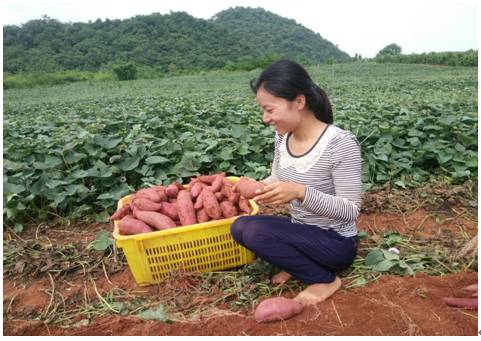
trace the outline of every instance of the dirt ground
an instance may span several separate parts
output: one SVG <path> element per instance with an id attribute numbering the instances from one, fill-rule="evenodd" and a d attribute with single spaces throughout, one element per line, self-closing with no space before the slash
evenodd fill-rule
<path id="1" fill-rule="evenodd" d="M 113 313 L 89 319 L 79 316 L 78 321 L 67 328 L 33 318 L 43 312 L 47 315 L 53 305 L 54 292 L 71 305 L 81 306 L 82 302 L 96 300 L 99 295 L 103 297 L 115 287 L 129 293 L 141 293 L 146 296 L 158 294 L 159 287 L 138 287 L 127 267 L 111 272 L 109 266 L 103 271 L 97 271 L 88 279 L 81 270 L 59 281 L 54 281 L 46 272 L 35 277 L 10 275 L 4 271 L 3 288 L 3 302 L 4 308 L 3 329 L 4 335 L 473 335 L 477 335 L 478 321 L 477 311 L 448 307 L 441 299 L 448 296 L 467 297 L 462 288 L 477 281 L 477 272 L 469 270 L 443 276 L 433 276 L 417 272 L 416 277 L 391 275 L 383 275 L 376 281 L 361 287 L 342 289 L 326 301 L 306 308 L 300 315 L 285 321 L 258 324 L 254 319 L 252 310 L 246 313 L 234 312 L 222 306 L 217 307 L 217 313 L 206 316 L 201 315 L 194 321 L 169 323 L 143 319 Z M 409 212 L 384 211 L 380 209 L 366 209 L 361 215 L 357 223 L 358 229 L 373 234 L 389 231 L 398 231 L 403 234 L 425 239 L 441 236 L 457 236 L 472 237 L 477 234 L 477 216 L 462 214 L 467 211 L 462 207 L 452 207 L 448 210 L 434 211 L 432 207 L 424 206 Z M 54 243 L 60 241 L 67 243 L 82 241 L 86 243 L 92 240 L 98 230 L 110 227 L 104 224 L 93 224 L 87 227 L 78 225 L 76 232 L 48 229 L 26 233 L 22 238 L 36 238 Z M 282 214 L 286 211 L 275 211 L 264 208 L 262 214 Z M 297 293 L 285 291 L 284 297 L 292 297 Z"/>

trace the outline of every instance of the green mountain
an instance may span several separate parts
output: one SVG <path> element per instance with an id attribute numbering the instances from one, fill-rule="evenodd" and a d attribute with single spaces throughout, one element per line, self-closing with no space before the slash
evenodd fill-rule
<path id="1" fill-rule="evenodd" d="M 184 12 L 174 12 L 164 15 L 157 13 L 133 17 L 125 20 L 101 20 L 85 23 L 64 23 L 45 16 L 41 19 L 29 21 L 22 26 L 8 25 L 3 27 L 4 72 L 11 74 L 26 72 L 73 70 L 90 71 L 111 70 L 114 65 L 131 62 L 139 66 L 149 67 L 164 72 L 175 70 L 195 70 L 254 65 L 258 62 L 281 57 L 291 58 L 306 63 L 319 63 L 327 60 L 350 61 L 349 55 L 339 50 L 336 46 L 319 35 L 290 19 L 284 18 L 260 8 L 246 8 L 238 7 L 222 11 L 209 20 L 199 19 Z"/>

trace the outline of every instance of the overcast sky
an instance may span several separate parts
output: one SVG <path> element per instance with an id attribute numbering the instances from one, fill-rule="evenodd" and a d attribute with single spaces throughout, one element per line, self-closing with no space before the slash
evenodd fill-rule
<path id="1" fill-rule="evenodd" d="M 86 22 L 98 19 L 124 19 L 137 15 L 147 15 L 155 12 L 166 14 L 172 11 L 184 11 L 198 18 L 208 19 L 220 11 L 237 6 L 261 7 L 276 14 L 292 19 L 322 36 L 352 56 L 357 53 L 365 57 L 374 57 L 379 50 L 393 42 L 401 46 L 403 53 L 418 53 L 434 51 L 462 51 L 478 48 L 478 26 L 479 6 L 477 1 L 473 0 L 316 0 L 212 0 L 208 1 L 192 0 L 140 0 L 118 1 L 106 0 L 2 0 L 2 25 L 12 24 L 20 25 L 32 19 L 40 19 L 43 14 L 64 22 Z"/>

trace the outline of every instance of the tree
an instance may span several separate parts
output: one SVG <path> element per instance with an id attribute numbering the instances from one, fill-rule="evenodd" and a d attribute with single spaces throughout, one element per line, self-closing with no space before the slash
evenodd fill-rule
<path id="1" fill-rule="evenodd" d="M 132 80 L 136 79 L 136 76 L 137 70 L 134 64 L 130 63 L 127 64 L 118 66 L 113 69 L 113 71 L 116 75 L 118 79 L 119 80 Z"/>
<path id="2" fill-rule="evenodd" d="M 400 46 L 394 43 L 388 45 L 381 50 L 380 50 L 376 56 L 376 58 L 386 56 L 393 56 L 400 55 L 402 50 Z"/>

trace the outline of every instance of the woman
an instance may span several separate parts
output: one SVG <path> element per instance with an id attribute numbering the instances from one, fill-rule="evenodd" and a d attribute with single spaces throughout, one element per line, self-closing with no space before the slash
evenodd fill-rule
<path id="1" fill-rule="evenodd" d="M 263 111 L 263 121 L 275 128 L 275 153 L 271 175 L 262 181 L 266 186 L 254 198 L 258 203 L 275 205 L 289 202 L 291 218 L 279 216 L 241 216 L 230 226 L 233 238 L 258 256 L 283 270 L 272 278 L 272 282 L 278 284 L 283 283 L 293 277 L 307 283 L 308 287 L 297 295 L 294 299 L 305 305 L 324 301 L 341 287 L 341 281 L 334 272 L 348 268 L 354 260 L 357 252 L 357 231 L 355 223 L 361 209 L 361 156 L 360 145 L 353 134 L 333 125 L 333 114 L 327 95 L 312 80 L 304 68 L 293 61 L 281 60 L 268 66 L 257 80 L 251 81 L 251 87 Z"/>

